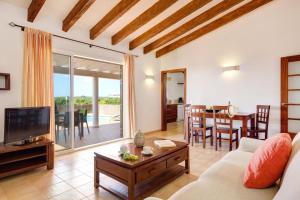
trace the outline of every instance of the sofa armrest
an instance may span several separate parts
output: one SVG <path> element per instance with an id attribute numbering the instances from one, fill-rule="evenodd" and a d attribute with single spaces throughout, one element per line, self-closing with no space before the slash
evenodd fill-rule
<path id="1" fill-rule="evenodd" d="M 264 141 L 256 139 L 244 137 L 242 138 L 241 138 L 239 147 L 238 148 L 239 151 L 249 152 L 254 153 L 255 151 Z"/>

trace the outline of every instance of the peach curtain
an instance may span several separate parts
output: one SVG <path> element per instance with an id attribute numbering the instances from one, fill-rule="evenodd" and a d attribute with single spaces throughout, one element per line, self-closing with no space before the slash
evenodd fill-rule
<path id="1" fill-rule="evenodd" d="M 124 56 L 125 64 L 125 68 L 129 69 L 128 70 L 128 103 L 129 121 L 129 130 L 130 138 L 132 138 L 133 137 L 136 130 L 136 110 L 135 91 L 135 74 L 134 61 L 134 57 L 131 55 L 126 55 Z"/>
<path id="2" fill-rule="evenodd" d="M 50 133 L 46 135 L 48 139 L 54 140 L 55 135 L 54 130 L 54 111 L 53 82 L 53 77 L 52 54 L 52 38 L 51 34 L 37 30 L 29 28 L 25 28 L 24 35 L 24 43 L 23 66 L 23 73 L 22 96 L 22 106 L 26 107 L 45 106 L 50 106 L 51 108 L 50 120 L 51 124 L 50 129 Z"/>

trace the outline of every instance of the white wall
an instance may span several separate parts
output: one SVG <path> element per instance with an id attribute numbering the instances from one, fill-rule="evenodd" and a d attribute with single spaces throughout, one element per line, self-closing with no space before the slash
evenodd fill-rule
<path id="1" fill-rule="evenodd" d="M 256 104 L 270 104 L 272 107 L 271 111 L 270 132 L 274 134 L 279 132 L 280 126 L 280 57 L 291 55 L 300 54 L 300 28 L 299 24 L 300 14 L 300 0 L 276 0 L 233 22 L 168 54 L 160 59 L 161 63 L 162 69 L 176 68 L 184 66 L 187 67 L 187 102 L 194 104 L 205 104 L 209 105 L 220 104 L 226 104 L 229 100 L 235 105 L 239 107 L 240 111 L 251 112 L 255 112 Z M 236 73 L 222 73 L 221 67 L 228 65 L 236 65 L 240 65 L 240 72 Z"/>
<path id="2" fill-rule="evenodd" d="M 171 101 L 171 103 L 177 103 L 179 97 L 184 98 L 184 84 L 177 84 L 180 83 L 184 83 L 184 74 L 182 73 L 167 73 L 167 81 L 166 88 L 167 98 L 167 102 Z"/>
<path id="3" fill-rule="evenodd" d="M 67 33 L 61 31 L 61 20 L 50 18 L 45 16 L 41 16 L 33 23 L 26 22 L 27 14 L 27 10 L 20 7 L 17 7 L 0 1 L 0 72 L 11 73 L 11 91 L 0 91 L 0 142 L 3 141 L 4 123 L 4 109 L 8 107 L 18 107 L 21 103 L 22 61 L 23 63 L 23 33 L 17 28 L 10 27 L 8 23 L 12 21 L 19 24 L 43 30 L 52 33 L 108 47 L 120 50 L 126 51 L 129 47 L 123 46 L 112 47 L 110 43 L 110 38 L 100 38 L 95 41 L 89 41 L 89 31 L 74 28 Z M 144 83 L 144 71 L 149 69 L 152 73 L 157 74 L 159 70 L 158 60 L 151 56 L 142 57 L 136 59 L 137 79 L 137 95 L 141 97 L 141 101 L 138 97 L 137 113 L 138 112 L 138 126 L 141 130 L 146 131 L 156 130 L 160 126 L 157 119 L 159 111 L 153 112 L 154 107 L 157 111 L 157 99 L 159 99 L 158 91 L 159 76 L 156 76 L 157 82 L 150 84 Z M 86 46 L 57 38 L 53 38 L 53 49 L 55 52 L 73 55 L 85 56 L 118 63 L 122 63 L 124 59 L 122 55 L 95 48 L 90 48 Z M 128 129 L 127 106 L 127 69 L 124 69 L 124 134 L 127 134 Z M 146 120 L 140 120 L 143 118 L 149 118 Z M 139 50 L 133 53 L 139 53 Z M 149 119 L 155 118 L 155 121 Z"/>
<path id="4" fill-rule="evenodd" d="M 135 70 L 136 68 L 136 97 L 137 119 L 137 128 L 144 132 L 149 132 L 159 130 L 161 126 L 160 123 L 161 115 L 160 110 L 160 71 L 159 60 L 154 58 L 154 56 L 150 54 L 151 55 L 143 56 L 139 57 L 136 61 Z M 154 80 L 150 79 L 145 79 L 145 75 L 154 75 Z"/>

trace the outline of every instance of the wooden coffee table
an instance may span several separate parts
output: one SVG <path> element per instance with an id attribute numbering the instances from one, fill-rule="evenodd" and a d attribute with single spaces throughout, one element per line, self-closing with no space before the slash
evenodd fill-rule
<path id="1" fill-rule="evenodd" d="M 94 162 L 94 184 L 95 188 L 101 187 L 122 199 L 127 199 L 131 200 L 136 199 L 142 199 L 150 195 L 155 191 L 185 173 L 189 173 L 189 148 L 187 143 L 175 141 L 176 147 L 168 148 L 159 148 L 155 146 L 154 141 L 160 138 L 150 138 L 146 140 L 145 146 L 152 146 L 154 150 L 154 154 L 151 156 L 143 156 L 141 153 L 142 148 L 136 148 L 133 143 L 126 144 L 130 152 L 139 156 L 139 160 L 131 162 L 125 161 L 119 156 L 118 152 L 121 144 L 111 144 L 100 147 L 95 153 Z M 178 164 L 185 161 L 185 166 L 180 165 Z"/>

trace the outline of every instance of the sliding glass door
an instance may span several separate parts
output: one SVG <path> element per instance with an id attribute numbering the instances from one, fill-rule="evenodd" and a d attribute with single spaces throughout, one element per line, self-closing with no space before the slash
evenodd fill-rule
<path id="1" fill-rule="evenodd" d="M 54 54 L 54 83 L 56 123 L 56 149 L 60 150 L 83 147 L 113 140 L 123 138 L 122 107 L 122 65 L 86 58 L 76 56 L 72 57 L 59 54 Z"/>
<path id="2" fill-rule="evenodd" d="M 111 63 L 96 60 L 87 58 L 77 57 L 73 57 L 74 81 L 74 113 L 79 112 L 79 118 L 83 118 L 82 125 L 83 129 L 77 129 L 81 132 L 75 132 L 75 139 L 74 141 L 75 147 L 81 147 L 118 139 L 123 137 L 121 118 L 121 89 L 122 75 L 121 77 L 122 66 Z"/>
<path id="3" fill-rule="evenodd" d="M 72 148 L 71 135 L 72 130 L 70 129 L 71 125 L 71 121 L 70 118 L 72 117 L 70 113 L 70 105 L 71 93 L 70 95 L 71 75 L 70 71 L 71 67 L 71 57 L 66 55 L 58 54 L 53 54 L 53 69 L 54 77 L 53 75 L 54 85 L 55 111 L 55 146 L 56 150 L 63 150 Z"/>

